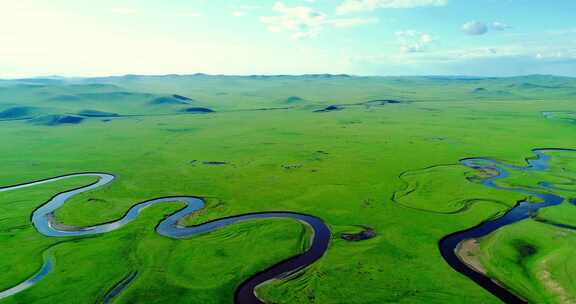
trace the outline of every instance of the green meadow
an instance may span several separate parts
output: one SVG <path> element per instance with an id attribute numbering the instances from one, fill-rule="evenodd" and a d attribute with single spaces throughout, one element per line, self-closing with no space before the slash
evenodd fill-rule
<path id="1" fill-rule="evenodd" d="M 340 75 L 268 76 L 216 76 L 188 75 L 0 80 L 0 187 L 77 172 L 108 172 L 118 177 L 109 186 L 76 196 L 55 213 L 58 222 L 73 226 L 89 226 L 118 219 L 135 203 L 162 196 L 191 195 L 205 198 L 207 206 L 184 220 L 182 224 L 191 225 L 244 213 L 270 211 L 293 211 L 321 217 L 333 233 L 326 255 L 309 267 L 282 279 L 258 287 L 258 296 L 269 303 L 500 303 L 497 298 L 451 268 L 441 257 L 437 244 L 442 237 L 498 216 L 526 197 L 518 193 L 491 189 L 478 183 L 481 173 L 458 164 L 462 157 L 487 157 L 522 166 L 534 148 L 576 148 L 574 105 L 576 101 L 576 79 L 547 76 L 500 78 L 419 77 L 354 77 Z M 33 276 L 48 257 L 53 261 L 53 271 L 35 285 L 11 297 L 0 299 L 0 303 L 100 303 L 116 284 L 136 271 L 136 279 L 114 299 L 114 303 L 232 303 L 236 287 L 255 273 L 307 249 L 311 231 L 306 225 L 287 219 L 264 219 L 235 224 L 216 231 L 180 240 L 165 238 L 153 230 L 159 221 L 183 207 L 178 202 L 148 207 L 135 221 L 118 230 L 97 236 L 56 238 L 40 235 L 29 220 L 32 212 L 55 194 L 91 183 L 93 178 L 81 177 L 0 193 L 0 292 Z M 521 222 L 505 227 L 479 241 L 479 259 L 489 275 L 532 303 L 570 303 L 576 299 L 575 264 L 572 254 L 576 241 L 574 231 L 545 224 L 543 220 L 575 225 L 576 208 L 567 201 Z M 502 182 L 529 187 L 544 179 L 562 186 L 554 192 L 567 198 L 576 198 L 576 156 L 565 155 L 552 164 L 550 172 L 514 175 Z M 341 234 L 358 232 L 363 225 L 374 229 L 376 237 L 354 243 L 341 238 Z"/>

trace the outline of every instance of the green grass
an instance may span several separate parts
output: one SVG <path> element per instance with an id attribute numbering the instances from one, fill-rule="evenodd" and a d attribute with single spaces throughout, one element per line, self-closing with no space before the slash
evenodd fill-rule
<path id="1" fill-rule="evenodd" d="M 114 173 L 118 177 L 110 186 L 76 197 L 56 212 L 59 220 L 70 225 L 91 225 L 116 219 L 137 202 L 163 196 L 190 195 L 206 197 L 208 206 L 185 220 L 188 225 L 247 212 L 285 210 L 312 214 L 325 220 L 334 233 L 352 230 L 355 224 L 373 227 L 378 237 L 361 242 L 347 242 L 334 237 L 325 256 L 313 266 L 289 280 L 276 281 L 261 287 L 258 293 L 272 303 L 343 303 L 498 303 L 496 298 L 453 270 L 441 259 L 437 243 L 446 234 L 469 228 L 513 205 L 522 195 L 492 190 L 466 180 L 474 174 L 457 163 L 463 157 L 492 157 L 520 164 L 536 147 L 576 147 L 575 125 L 542 117 L 541 111 L 571 111 L 575 100 L 569 88 L 548 90 L 523 86 L 524 82 L 569 87 L 576 81 L 562 78 L 533 78 L 489 79 L 472 81 L 419 78 L 251 78 L 198 76 L 180 77 L 108 78 L 90 81 L 109 84 L 105 86 L 65 83 L 35 88 L 23 87 L 18 83 L 1 84 L 0 91 L 0 110 L 17 105 L 34 107 L 43 114 L 60 114 L 90 109 L 128 115 L 149 115 L 104 121 L 92 117 L 77 125 L 40 126 L 21 121 L 0 121 L 1 185 L 5 185 L 74 172 L 93 171 Z M 54 271 L 39 284 L 1 303 L 88 303 L 102 298 L 106 291 L 132 271 L 139 271 L 137 279 L 117 298 L 117 303 L 231 303 L 236 286 L 254 273 L 303 250 L 307 232 L 301 224 L 287 220 L 264 220 L 238 224 L 209 234 L 178 241 L 156 235 L 153 227 L 166 215 L 177 210 L 180 204 L 168 204 L 147 209 L 138 220 L 115 232 L 88 238 L 56 239 L 40 236 L 29 223 L 30 212 L 55 193 L 90 182 L 81 178 L 0 194 L 0 271 L 0 289 L 7 288 L 30 276 L 41 266 L 43 254 L 55 257 Z M 194 106 L 210 107 L 218 112 L 204 115 L 158 115 L 177 113 L 178 106 L 150 106 L 151 99 L 178 94 L 195 99 Z M 354 103 L 383 98 L 403 100 L 411 103 L 366 107 L 347 107 L 340 112 L 313 113 L 329 104 Z M 99 100 L 53 101 L 53 96 L 131 91 L 128 97 Z M 533 280 L 516 273 L 511 279 L 528 288 L 526 294 L 539 301 L 548 293 Z M 477 86 L 496 91 L 507 89 L 515 96 L 478 97 L 471 93 Z M 554 276 L 569 276 L 554 267 L 567 259 L 565 253 L 546 249 L 559 256 L 548 260 Z M 495 257 L 493 264 L 513 254 L 511 250 L 482 243 Z M 546 238 L 549 229 L 534 223 L 526 227 Z M 256 109 L 285 107 L 290 95 L 302 98 L 289 104 L 290 109 L 261 111 Z M 437 213 L 459 210 L 469 199 L 477 199 L 465 211 L 450 215 Z M 390 199 L 411 187 L 419 190 L 395 202 Z M 532 241 L 527 232 L 518 231 L 513 237 Z M 225 161 L 227 165 L 205 165 L 202 161 Z M 488 268 L 497 275 L 501 267 L 497 264 Z M 567 170 L 574 170 L 574 162 L 566 161 Z M 540 246 L 553 249 L 545 238 Z M 405 171 L 414 172 L 407 178 L 399 178 Z"/>
<path id="2" fill-rule="evenodd" d="M 524 298 L 536 303 L 565 303 L 573 301 L 576 290 L 574 284 L 572 255 L 576 240 L 573 232 L 555 228 L 547 225 L 527 220 L 505 228 L 482 240 L 481 245 L 481 260 L 486 267 L 489 274 L 502 282 Z M 549 272 L 549 275 L 544 275 L 544 272 Z M 551 288 L 552 284 L 558 288 Z"/>

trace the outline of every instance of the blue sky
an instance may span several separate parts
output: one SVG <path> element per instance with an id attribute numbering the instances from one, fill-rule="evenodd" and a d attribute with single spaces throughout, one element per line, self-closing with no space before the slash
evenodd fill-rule
<path id="1" fill-rule="evenodd" d="M 111 0 L 89 1 L 65 0 L 0 0 L 0 78 L 48 75 L 85 76 L 132 74 L 208 73 L 215 74 L 275 74 L 342 73 L 366 75 L 479 75 L 502 76 L 540 73 L 576 76 L 576 0 L 286 0 L 282 1 L 214 0 Z"/>

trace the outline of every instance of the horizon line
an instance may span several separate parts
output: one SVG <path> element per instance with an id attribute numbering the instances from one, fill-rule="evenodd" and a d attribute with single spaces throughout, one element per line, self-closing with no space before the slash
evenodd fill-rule
<path id="1" fill-rule="evenodd" d="M 201 73 L 181 74 L 177 73 L 159 74 L 129 74 L 113 74 L 97 76 L 78 76 L 52 75 L 36 76 L 14 77 L 0 77 L 0 81 L 36 80 L 79 79 L 117 78 L 138 77 L 263 77 L 261 78 L 270 77 L 338 77 L 361 78 L 412 78 L 423 77 L 466 78 L 475 79 L 506 78 L 529 77 L 539 76 L 565 78 L 576 78 L 576 76 L 572 76 L 557 74 L 520 74 L 504 76 L 486 75 L 447 74 L 395 75 L 356 74 L 340 73 L 315 73 L 293 74 L 219 74 Z"/>

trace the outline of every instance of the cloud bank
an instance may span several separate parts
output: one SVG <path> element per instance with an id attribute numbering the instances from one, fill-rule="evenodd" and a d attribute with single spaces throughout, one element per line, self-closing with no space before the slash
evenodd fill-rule
<path id="1" fill-rule="evenodd" d="M 261 17 L 260 21 L 264 23 L 271 32 L 291 32 L 293 38 L 298 39 L 313 38 L 319 35 L 319 33 L 327 27 L 344 28 L 377 23 L 378 18 L 331 18 L 324 13 L 305 6 L 288 6 L 282 2 L 278 2 L 273 6 L 273 10 L 279 15 Z"/>
<path id="2" fill-rule="evenodd" d="M 484 22 L 476 21 L 471 21 L 466 23 L 462 26 L 462 30 L 465 34 L 469 35 L 476 36 L 487 34 L 490 30 L 503 31 L 511 28 L 511 26 L 507 24 L 500 22 L 496 21 L 488 24 Z"/>
<path id="3" fill-rule="evenodd" d="M 351 13 L 359 12 L 372 11 L 378 9 L 404 9 L 420 7 L 435 7 L 444 6 L 448 4 L 448 0 L 346 0 L 341 4 L 336 9 L 337 14 L 341 15 Z"/>

